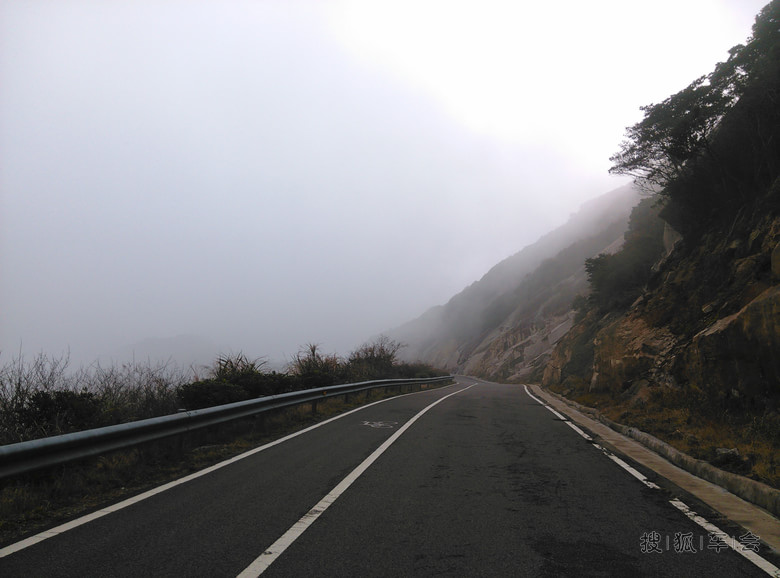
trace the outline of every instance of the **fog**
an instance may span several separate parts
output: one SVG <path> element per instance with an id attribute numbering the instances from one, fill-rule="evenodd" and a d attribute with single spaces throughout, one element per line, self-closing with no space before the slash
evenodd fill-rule
<path id="1" fill-rule="evenodd" d="M 0 1 L 0 363 L 19 353 L 67 353 L 75 364 L 146 353 L 144 344 L 157 344 L 182 363 L 232 350 L 283 362 L 309 341 L 341 354 L 443 302 L 507 257 L 562 223 L 585 201 L 627 182 L 608 175 L 609 156 L 618 150 L 625 128 L 641 118 L 639 106 L 662 100 L 728 57 L 728 48 L 745 40 L 763 1 L 556 2 L 346 1 L 5 1 Z"/>

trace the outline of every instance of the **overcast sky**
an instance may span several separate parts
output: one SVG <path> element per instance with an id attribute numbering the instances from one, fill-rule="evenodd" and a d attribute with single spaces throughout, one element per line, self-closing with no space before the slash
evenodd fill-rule
<path id="1" fill-rule="evenodd" d="M 144 339 L 192 335 L 210 340 L 218 350 L 285 360 L 308 341 L 344 355 L 373 335 L 398 325 L 447 300 L 498 262 L 564 222 L 583 202 L 626 182 L 608 175 L 609 156 L 617 150 L 626 127 L 641 119 L 639 106 L 662 100 L 724 60 L 730 47 L 745 40 L 764 0 L 546 1 L 367 0 L 335 1 L 0 0 L 0 363 L 19 352 L 69 353 L 80 364 Z"/>

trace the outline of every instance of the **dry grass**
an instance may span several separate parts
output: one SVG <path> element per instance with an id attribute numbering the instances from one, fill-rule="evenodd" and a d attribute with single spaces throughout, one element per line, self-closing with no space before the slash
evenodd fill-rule
<path id="1" fill-rule="evenodd" d="M 607 393 L 595 394 L 590 393 L 572 398 L 579 403 L 599 410 L 603 415 L 616 422 L 639 429 L 658 438 L 692 457 L 707 461 L 719 468 L 757 480 L 776 488 L 780 487 L 780 415 L 766 412 L 756 414 L 745 411 L 715 411 L 710 407 L 686 401 L 678 394 L 656 394 L 645 402 L 616 400 Z M 738 455 L 730 454 L 719 455 L 718 448 L 727 450 L 736 448 Z"/>

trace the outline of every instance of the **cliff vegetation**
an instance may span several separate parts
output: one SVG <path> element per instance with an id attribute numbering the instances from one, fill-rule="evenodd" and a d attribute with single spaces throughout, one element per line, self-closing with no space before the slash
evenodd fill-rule
<path id="1" fill-rule="evenodd" d="M 596 406 L 614 420 L 646 430 L 695 457 L 779 487 L 780 434 L 780 146 L 780 2 L 774 0 L 758 14 L 750 40 L 731 49 L 728 61 L 717 64 L 714 71 L 661 103 L 644 107 L 644 120 L 627 130 L 627 138 L 613 160 L 612 172 L 634 176 L 638 185 L 653 196 L 635 208 L 623 251 L 586 260 L 590 292 L 577 301 L 578 321 L 554 348 L 549 362 L 536 376 L 546 386 L 586 404 Z M 665 224 L 648 217 L 655 211 Z"/>

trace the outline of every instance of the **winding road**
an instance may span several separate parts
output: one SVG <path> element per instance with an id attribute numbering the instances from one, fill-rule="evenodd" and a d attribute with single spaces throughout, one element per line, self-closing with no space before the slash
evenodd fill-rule
<path id="1" fill-rule="evenodd" d="M 455 385 L 392 398 L 362 407 L 255 450 L 216 467 L 0 550 L 0 577 L 101 576 L 434 576 L 765 576 L 769 573 L 738 552 L 740 546 L 766 551 L 737 526 L 720 526 L 731 536 L 720 541 L 672 502 L 680 496 L 640 467 L 614 458 L 587 432 L 571 427 L 565 417 L 549 410 L 523 386 L 497 384 L 460 377 Z M 743 541 L 732 549 L 724 541 Z"/>

